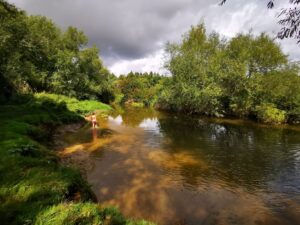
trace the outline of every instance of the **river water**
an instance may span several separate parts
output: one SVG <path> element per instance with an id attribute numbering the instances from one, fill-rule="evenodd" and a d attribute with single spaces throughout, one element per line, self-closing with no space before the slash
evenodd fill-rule
<path id="1" fill-rule="evenodd" d="M 151 109 L 124 109 L 119 112 L 115 112 L 107 118 L 98 118 L 100 122 L 100 128 L 94 131 L 89 127 L 85 127 L 75 133 L 66 134 L 64 139 L 68 146 L 63 150 L 62 155 L 73 160 L 85 168 L 88 180 L 100 203 L 104 206 L 116 205 L 125 216 L 136 218 L 144 218 L 162 225 L 195 225 L 204 224 L 225 225 L 229 224 L 250 225 L 254 224 L 275 225 L 289 225 L 300 224 L 300 129 L 296 127 L 271 127 L 240 120 L 221 120 L 165 114 Z"/>

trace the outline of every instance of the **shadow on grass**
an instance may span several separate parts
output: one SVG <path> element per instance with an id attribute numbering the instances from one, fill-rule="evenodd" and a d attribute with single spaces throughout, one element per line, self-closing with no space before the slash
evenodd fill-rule
<path id="1" fill-rule="evenodd" d="M 0 171 L 1 175 L 0 180 L 0 212 L 1 224 L 33 224 L 38 219 L 37 216 L 49 207 L 54 206 L 62 202 L 74 201 L 75 192 L 81 197 L 77 200 L 83 202 L 88 201 L 92 201 L 93 197 L 86 182 L 81 177 L 77 170 L 70 168 L 65 168 L 58 164 L 58 160 L 56 154 L 48 149 L 47 144 L 51 142 L 51 132 L 57 125 L 82 121 L 84 118 L 68 109 L 66 103 L 60 101 L 56 101 L 44 95 L 42 97 L 26 96 L 21 96 L 18 100 L 1 105 L 0 110 Z"/>

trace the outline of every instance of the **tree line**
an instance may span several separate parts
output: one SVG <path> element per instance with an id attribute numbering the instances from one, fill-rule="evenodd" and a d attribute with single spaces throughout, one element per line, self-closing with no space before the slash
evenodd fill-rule
<path id="1" fill-rule="evenodd" d="M 159 99 L 159 105 L 167 110 L 180 111 L 193 114 L 194 113 L 221 117 L 225 116 L 246 117 L 254 118 L 266 122 L 275 123 L 292 122 L 299 121 L 300 117 L 300 86 L 299 67 L 288 62 L 288 56 L 283 53 L 279 45 L 274 42 L 269 36 L 263 33 L 257 36 L 250 34 L 240 34 L 229 40 L 221 39 L 217 33 L 207 34 L 204 24 L 193 27 L 184 37 L 180 44 L 167 44 L 166 51 L 169 56 L 166 65 L 172 75 L 171 82 L 164 89 Z"/>
<path id="2" fill-rule="evenodd" d="M 170 71 L 171 77 L 150 73 L 131 73 L 119 77 L 114 83 L 121 103 L 141 103 L 146 106 L 154 106 L 159 109 L 168 111 L 219 117 L 230 117 L 249 118 L 268 123 L 300 122 L 300 83 L 299 64 L 291 63 L 278 44 L 265 33 L 256 36 L 250 33 L 240 34 L 229 40 L 223 39 L 215 32 L 208 34 L 203 23 L 192 27 L 183 37 L 181 43 L 167 43 L 165 51 L 167 53 L 166 68 Z"/>

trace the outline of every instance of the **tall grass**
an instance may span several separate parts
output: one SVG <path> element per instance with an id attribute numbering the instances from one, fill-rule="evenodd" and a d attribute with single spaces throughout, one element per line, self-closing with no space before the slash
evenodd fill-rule
<path id="1" fill-rule="evenodd" d="M 61 104 L 65 104 L 68 110 L 84 115 L 91 112 L 92 111 L 107 111 L 112 109 L 109 105 L 93 100 L 88 100 L 80 101 L 75 98 L 70 98 L 66 96 L 54 94 L 50 94 L 43 92 L 41 93 L 35 94 L 35 97 L 40 100 L 52 100 L 57 103 Z"/>

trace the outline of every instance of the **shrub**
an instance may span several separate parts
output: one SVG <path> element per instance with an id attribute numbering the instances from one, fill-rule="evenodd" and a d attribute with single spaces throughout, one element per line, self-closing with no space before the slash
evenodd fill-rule
<path id="1" fill-rule="evenodd" d="M 282 110 L 278 109 L 272 104 L 262 104 L 256 107 L 257 119 L 265 123 L 274 124 L 280 124 L 285 122 L 286 120 L 286 112 Z"/>

